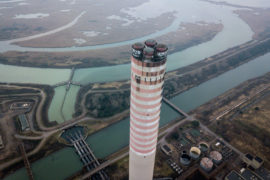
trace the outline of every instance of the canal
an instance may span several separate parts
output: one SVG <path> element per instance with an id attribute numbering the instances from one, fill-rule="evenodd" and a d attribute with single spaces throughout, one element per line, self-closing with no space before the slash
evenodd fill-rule
<path id="1" fill-rule="evenodd" d="M 137 41 L 143 41 L 148 38 L 154 38 L 159 36 L 176 30 L 183 23 L 195 23 L 198 21 L 213 23 L 222 23 L 223 29 L 212 40 L 169 55 L 168 57 L 167 70 L 170 71 L 186 66 L 223 51 L 251 40 L 253 33 L 248 25 L 237 16 L 234 12 L 237 8 L 209 3 L 201 1 L 189 0 L 183 0 L 182 9 L 175 15 L 176 19 L 170 26 L 165 29 L 147 36 L 123 42 L 91 47 L 49 48 L 43 48 L 42 51 L 47 52 L 83 51 L 91 49 L 100 49 L 130 44 Z M 206 82 L 183 93 L 171 99 L 177 106 L 186 111 L 189 111 L 195 108 L 241 83 L 246 80 L 262 75 L 270 70 L 270 54 L 266 54 Z M 35 179 L 44 180 L 50 179 L 55 180 L 64 179 L 82 168 L 82 164 L 75 152 L 72 148 L 67 147 L 35 162 L 31 164 Z M 34 68 L 5 65 L 0 65 L 0 82 L 19 83 L 34 83 L 51 85 L 68 80 L 71 70 L 67 69 L 39 68 Z M 87 141 L 98 158 L 104 158 L 111 154 L 128 145 L 129 133 L 129 119 L 127 118 L 104 129 L 88 137 Z M 130 64 L 92 68 L 77 69 L 72 80 L 84 84 L 96 82 L 105 82 L 129 79 L 130 71 Z M 65 86 L 55 87 L 55 95 L 49 109 L 49 117 L 50 121 L 56 121 L 60 123 L 71 118 L 74 111 L 74 105 L 79 87 L 72 86 L 65 97 Z M 162 106 L 160 126 L 163 126 L 176 119 L 179 115 L 164 103 Z M 5 178 L 5 180 L 28 180 L 25 168 L 22 168 Z M 2 52 L 9 50 L 27 51 L 27 48 L 16 46 L 9 46 L 0 42 L 0 48 Z M 168 9 L 174 10 L 176 6 L 168 3 Z M 38 51 L 42 49 L 29 49 L 34 51 Z M 190 8 L 192 12 L 185 12 Z M 64 114 L 64 117 L 60 114 L 61 110 Z M 204 9 L 203 13 L 199 9 Z"/>
<path id="2" fill-rule="evenodd" d="M 270 52 L 223 74 L 183 93 L 182 93 L 170 100 L 178 106 L 178 107 L 186 111 L 189 111 L 207 102 L 213 98 L 249 79 L 260 76 L 270 71 Z M 36 178 L 41 180 L 52 179 L 63 179 L 71 175 L 80 169 L 82 165 L 77 156 L 74 150 L 68 147 L 63 149 L 37 161 L 32 164 L 33 171 Z M 99 158 L 104 158 L 109 155 L 128 145 L 129 133 L 129 119 L 127 118 L 104 129 L 88 137 L 87 141 L 93 150 L 95 155 Z M 172 121 L 179 116 L 175 111 L 163 103 L 161 113 L 160 125 L 163 126 Z M 27 176 L 25 168 L 22 168 L 11 175 L 5 178 L 5 180 L 9 180 L 18 179 L 27 180 Z M 64 167 L 69 170 L 63 170 Z M 42 170 L 41 166 L 44 167 Z"/>
<path id="3" fill-rule="evenodd" d="M 165 11 L 172 12 L 176 12 L 174 22 L 166 28 L 149 35 L 126 41 L 95 46 L 56 48 L 30 48 L 13 45 L 9 46 L 6 42 L 0 41 L 0 48 L 2 53 L 10 50 L 23 51 L 63 52 L 74 51 L 82 51 L 100 49 L 115 47 L 131 44 L 138 41 L 143 41 L 149 38 L 155 38 L 176 30 L 180 27 L 182 23 L 196 23 L 200 22 L 213 23 L 221 23 L 223 27 L 222 31 L 217 34 L 214 38 L 209 41 L 186 49 L 182 51 L 171 54 L 168 57 L 167 70 L 170 71 L 189 65 L 210 56 L 214 55 L 230 48 L 244 43 L 252 39 L 253 33 L 249 26 L 234 13 L 235 8 L 227 6 L 222 6 L 207 2 L 194 0 L 183 0 L 182 5 L 180 6 L 175 6 L 176 1 L 168 2 Z M 71 70 L 67 69 L 37 68 L 4 65 L 0 65 L 0 82 L 19 83 L 36 83 L 53 85 L 60 82 L 67 81 Z M 126 64 L 122 65 L 119 65 L 104 67 L 77 69 L 72 80 L 82 84 L 86 84 L 96 82 L 105 82 L 129 79 L 130 75 L 130 64 Z M 76 87 L 72 88 L 68 91 L 67 100 L 64 100 L 63 95 L 65 92 L 65 86 L 55 88 L 55 95 L 53 98 L 49 111 L 49 121 L 56 121 L 60 123 L 70 119 L 74 111 L 74 107 L 78 90 Z M 135 15 L 130 12 L 132 16 L 141 16 L 139 18 L 144 19 L 156 17 L 161 12 L 145 13 L 147 14 L 140 13 Z M 144 4 L 141 6 L 137 7 L 133 10 L 134 12 L 139 11 L 140 8 L 147 9 L 146 5 Z M 65 112 L 65 118 L 60 114 Z M 199 11 L 203 8 L 204 12 Z M 57 106 L 63 103 L 63 106 Z M 150 3 L 155 3 L 151 1 Z M 141 11 L 145 12 L 149 11 Z"/>

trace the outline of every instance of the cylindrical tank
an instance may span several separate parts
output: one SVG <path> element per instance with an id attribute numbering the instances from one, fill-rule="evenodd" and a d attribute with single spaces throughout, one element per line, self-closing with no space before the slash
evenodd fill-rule
<path id="1" fill-rule="evenodd" d="M 152 48 L 146 47 L 148 48 L 145 48 L 143 52 L 145 59 L 149 60 L 153 60 L 152 59 L 154 55 L 154 49 Z"/>
<path id="2" fill-rule="evenodd" d="M 217 151 L 211 151 L 210 153 L 210 157 L 215 164 L 220 164 L 222 160 L 222 156 L 221 153 L 220 153 Z"/>
<path id="3" fill-rule="evenodd" d="M 209 148 L 209 145 L 205 142 L 200 142 L 199 145 L 199 149 L 203 152 L 207 152 Z"/>
<path id="4" fill-rule="evenodd" d="M 156 52 L 155 56 L 157 60 L 163 59 L 163 58 L 167 56 L 168 47 L 166 45 L 162 44 L 157 44 L 156 47 Z"/>
<path id="5" fill-rule="evenodd" d="M 132 45 L 132 56 L 134 56 L 136 58 L 141 59 L 143 55 L 143 52 L 145 45 L 141 43 L 136 43 Z"/>
<path id="6" fill-rule="evenodd" d="M 185 166 L 188 166 L 191 162 L 191 157 L 187 154 L 182 154 L 180 158 L 180 163 Z"/>
<path id="7" fill-rule="evenodd" d="M 206 157 L 205 157 L 201 159 L 200 164 L 201 168 L 207 172 L 210 172 L 212 170 L 213 166 L 213 161 L 210 159 Z"/>
<path id="8" fill-rule="evenodd" d="M 145 41 L 145 44 L 147 47 L 154 48 L 157 44 L 156 40 L 152 39 L 149 39 Z"/>
<path id="9" fill-rule="evenodd" d="M 190 150 L 189 156 L 190 155 L 192 159 L 198 159 L 199 158 L 201 153 L 200 149 L 196 147 L 192 147 Z"/>

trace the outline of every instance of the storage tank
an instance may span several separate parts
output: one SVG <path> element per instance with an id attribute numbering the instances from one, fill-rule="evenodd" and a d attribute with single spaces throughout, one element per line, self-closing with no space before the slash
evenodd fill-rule
<path id="1" fill-rule="evenodd" d="M 200 142 L 199 145 L 199 149 L 203 152 L 207 152 L 209 148 L 209 145 L 205 142 Z"/>
<path id="2" fill-rule="evenodd" d="M 210 153 L 210 157 L 215 164 L 220 164 L 222 160 L 222 156 L 221 153 L 220 153 L 217 151 L 211 151 Z"/>
<path id="3" fill-rule="evenodd" d="M 149 39 L 145 41 L 145 44 L 147 47 L 154 48 L 157 44 L 156 40 L 152 39 Z"/>
<path id="4" fill-rule="evenodd" d="M 201 151 L 199 148 L 195 147 L 191 147 L 189 155 L 190 155 L 192 159 L 198 159 L 200 157 Z"/>
<path id="5" fill-rule="evenodd" d="M 182 154 L 180 158 L 180 163 L 185 166 L 188 166 L 191 162 L 191 157 L 187 154 Z"/>
<path id="6" fill-rule="evenodd" d="M 204 171 L 209 172 L 212 170 L 213 166 L 213 161 L 210 159 L 206 157 L 205 157 L 201 159 L 200 164 L 201 167 Z"/>

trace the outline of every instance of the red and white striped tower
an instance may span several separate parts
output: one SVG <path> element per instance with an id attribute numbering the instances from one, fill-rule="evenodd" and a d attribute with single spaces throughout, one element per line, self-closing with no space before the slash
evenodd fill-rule
<path id="1" fill-rule="evenodd" d="M 167 56 L 167 46 L 163 44 L 159 44 L 154 40 L 147 40 L 145 44 L 139 43 L 132 44 L 131 71 L 131 87 L 130 120 L 130 141 L 129 164 L 129 180 L 152 180 L 153 174 L 157 141 L 159 124 L 161 103 L 162 99 L 162 94 L 165 72 Z"/>

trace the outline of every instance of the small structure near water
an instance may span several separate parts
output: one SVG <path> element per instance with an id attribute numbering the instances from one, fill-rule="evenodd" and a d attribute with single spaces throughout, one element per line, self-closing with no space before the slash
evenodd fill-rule
<path id="1" fill-rule="evenodd" d="M 30 130 L 30 128 L 27 118 L 25 114 L 21 114 L 18 116 L 21 129 L 21 131 L 26 131 Z"/>
<path id="2" fill-rule="evenodd" d="M 4 148 L 3 139 L 2 141 L 2 136 L 0 134 L 0 149 L 3 149 Z"/>
<path id="3" fill-rule="evenodd" d="M 73 126 L 73 127 L 66 129 L 63 131 L 60 137 L 61 137 L 61 142 L 67 145 L 72 145 L 72 142 L 71 137 L 73 137 L 78 136 L 75 134 L 77 134 L 81 135 L 85 140 L 87 136 L 87 135 L 86 131 L 87 133 L 86 127 L 80 126 Z"/>
<path id="4" fill-rule="evenodd" d="M 67 145 L 71 145 L 75 148 L 76 152 L 79 156 L 82 163 L 83 163 L 84 167 L 87 171 L 90 171 L 95 168 L 99 166 L 100 164 L 98 160 L 95 156 L 93 152 L 90 147 L 85 140 L 87 136 L 86 129 L 85 127 L 81 126 L 76 126 L 63 130 L 65 131 L 61 134 L 61 138 L 64 139 L 64 140 Z M 106 173 L 102 170 L 100 171 L 99 171 L 92 176 L 94 180 L 95 179 L 99 179 L 104 180 L 108 179 L 108 177 Z"/>

